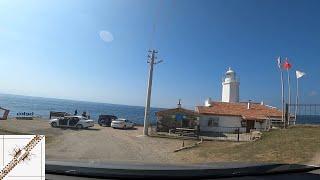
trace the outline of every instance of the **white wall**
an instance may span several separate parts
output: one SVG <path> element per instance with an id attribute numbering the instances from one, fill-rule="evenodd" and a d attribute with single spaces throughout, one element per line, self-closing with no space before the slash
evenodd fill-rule
<path id="1" fill-rule="evenodd" d="M 223 86 L 222 91 L 222 102 L 239 102 L 239 82 L 232 81 L 234 82 L 229 82 L 227 83 L 223 82 L 222 85 Z"/>
<path id="2" fill-rule="evenodd" d="M 267 121 L 265 121 L 261 123 L 259 122 L 255 122 L 255 124 L 254 128 L 258 130 L 266 130 L 267 129 L 266 125 L 267 127 Z"/>
<path id="3" fill-rule="evenodd" d="M 215 116 L 202 115 L 200 118 L 199 122 L 200 124 L 200 131 L 205 132 L 222 132 L 220 131 L 227 132 L 234 132 L 235 128 L 240 128 L 240 132 L 245 132 L 246 130 L 246 128 L 245 127 L 241 127 L 241 117 L 235 116 Z M 208 127 L 208 122 L 211 117 L 217 117 L 219 118 L 218 127 Z"/>
<path id="4" fill-rule="evenodd" d="M 222 86 L 222 100 L 220 101 L 225 102 L 230 102 L 230 85 L 228 84 L 223 83 Z"/>
<path id="5" fill-rule="evenodd" d="M 239 84 L 238 82 L 234 82 L 230 84 L 230 102 L 239 102 Z"/>

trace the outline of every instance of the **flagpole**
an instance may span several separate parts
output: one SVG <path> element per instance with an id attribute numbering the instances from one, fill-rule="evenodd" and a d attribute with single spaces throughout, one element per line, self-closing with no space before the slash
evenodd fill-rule
<path id="1" fill-rule="evenodd" d="M 287 69 L 288 81 L 288 101 L 289 107 L 291 104 L 291 94 L 290 81 L 290 77 L 289 68 Z M 288 109 L 288 117 L 289 115 L 288 121 L 288 125 L 290 125 L 290 106 Z"/>
<path id="2" fill-rule="evenodd" d="M 284 122 L 284 105 L 285 101 L 284 96 L 284 85 L 283 76 L 283 72 L 280 68 L 281 80 L 281 95 L 282 109 L 282 122 Z"/>
<path id="3" fill-rule="evenodd" d="M 297 88 L 296 86 L 297 90 L 296 88 L 296 96 L 295 111 L 295 117 L 294 126 L 296 124 L 297 116 L 298 105 L 299 93 L 299 79 L 297 76 L 296 84 Z"/>
<path id="4" fill-rule="evenodd" d="M 282 115 L 281 119 L 283 124 L 284 122 L 284 126 L 285 128 L 285 123 L 284 116 L 285 118 L 284 112 L 285 111 L 284 107 L 285 109 L 284 105 L 285 101 L 284 96 L 284 82 L 283 75 L 283 71 L 281 65 L 282 67 L 281 57 L 279 56 L 277 60 L 278 66 L 280 72 L 281 84 L 281 99 L 282 111 Z"/>

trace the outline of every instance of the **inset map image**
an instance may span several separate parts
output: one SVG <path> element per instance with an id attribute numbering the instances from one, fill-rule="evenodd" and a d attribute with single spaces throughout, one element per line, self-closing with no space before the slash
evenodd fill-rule
<path id="1" fill-rule="evenodd" d="M 45 136 L 41 135 L 0 135 L 0 180 L 45 180 Z"/>

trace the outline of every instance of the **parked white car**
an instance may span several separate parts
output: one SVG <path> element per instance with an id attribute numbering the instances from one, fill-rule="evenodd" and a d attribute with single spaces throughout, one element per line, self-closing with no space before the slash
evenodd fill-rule
<path id="1" fill-rule="evenodd" d="M 118 118 L 120 119 L 113 120 L 111 123 L 111 127 L 114 128 L 120 128 L 125 129 L 132 128 L 134 127 L 134 123 L 126 119 Z"/>
<path id="2" fill-rule="evenodd" d="M 79 129 L 93 127 L 94 125 L 94 121 L 86 118 L 87 117 L 77 116 L 66 116 L 64 117 L 50 120 L 50 125 L 53 127 L 71 127 Z"/>

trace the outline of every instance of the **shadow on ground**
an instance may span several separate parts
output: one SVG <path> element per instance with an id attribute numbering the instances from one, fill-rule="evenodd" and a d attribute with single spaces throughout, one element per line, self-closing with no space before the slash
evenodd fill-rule
<path id="1" fill-rule="evenodd" d="M 94 128 L 83 128 L 85 129 L 72 128 L 60 127 L 57 129 L 66 130 L 81 131 L 99 131 L 102 129 Z"/>

